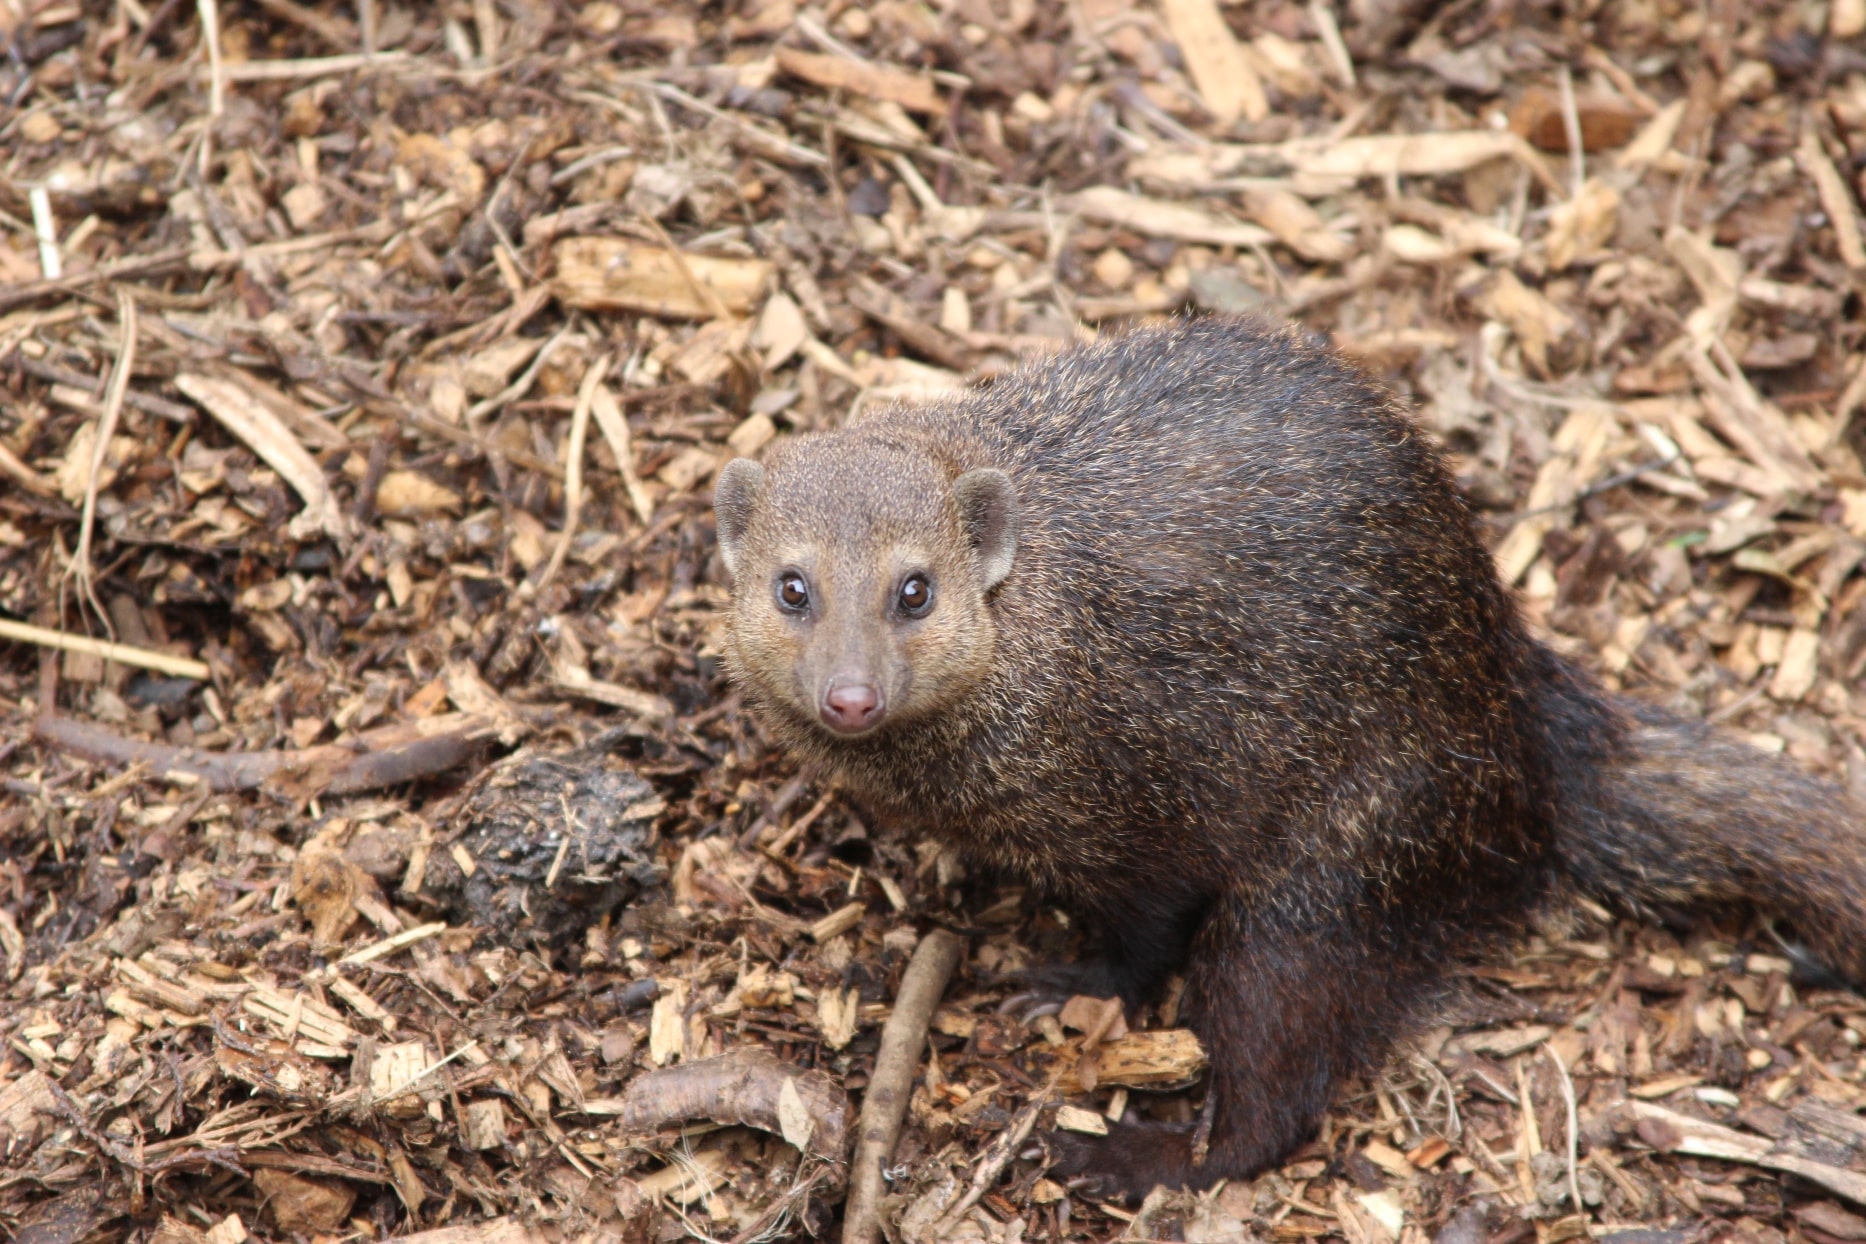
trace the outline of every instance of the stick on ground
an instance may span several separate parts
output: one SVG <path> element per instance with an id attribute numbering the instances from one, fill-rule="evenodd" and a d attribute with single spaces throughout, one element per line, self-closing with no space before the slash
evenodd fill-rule
<path id="1" fill-rule="evenodd" d="M 957 964 L 963 945 L 958 935 L 938 929 L 922 939 L 904 975 L 895 1006 L 884 1027 L 874 1069 L 861 1110 L 842 1238 L 843 1244 L 874 1244 L 880 1233 L 879 1211 L 884 1167 L 896 1144 L 931 1017 Z"/>
<path id="2" fill-rule="evenodd" d="M 32 727 L 38 738 L 65 751 L 108 764 L 147 764 L 157 775 L 191 774 L 216 791 L 251 790 L 270 783 L 294 782 L 312 793 L 342 794 L 400 784 L 442 772 L 465 760 L 477 742 L 497 731 L 494 724 L 478 715 L 458 713 L 411 723 L 398 723 L 363 732 L 349 743 L 321 745 L 299 750 L 213 752 L 149 742 L 120 735 L 93 723 L 55 714 L 41 714 Z M 129 664 L 117 652 L 99 654 Z"/>
<path id="3" fill-rule="evenodd" d="M 211 673 L 208 666 L 201 661 L 124 644 L 100 640 L 0 618 L 0 640 L 33 644 L 54 649 L 92 654 L 123 665 L 149 669 L 175 677 L 206 681 Z"/>

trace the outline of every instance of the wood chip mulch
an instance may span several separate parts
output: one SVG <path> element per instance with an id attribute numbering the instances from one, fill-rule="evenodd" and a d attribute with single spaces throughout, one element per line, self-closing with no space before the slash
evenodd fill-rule
<path id="1" fill-rule="evenodd" d="M 876 404 L 942 392 L 1145 317 L 1236 311 L 1297 320 L 1396 386 L 1445 445 L 1537 630 L 1601 675 L 1866 790 L 1865 349 L 1866 0 L 1454 0 L 730 1 L 0 0 L 0 1237 L 26 1242 L 769 1240 L 839 1232 L 849 1138 L 909 961 L 947 927 L 965 951 L 926 1037 L 878 1209 L 894 1240 L 1342 1241 L 1346 1244 L 1855 1244 L 1866 1239 L 1866 1001 L 1799 976 L 1763 924 L 1628 925 L 1584 909 L 1467 976 L 1455 1009 L 1338 1104 L 1316 1142 L 1258 1180 L 1122 1206 L 1048 1173 L 1042 1138 L 1138 1107 L 1189 1121 L 1201 1055 L 1166 1002 L 1123 1019 L 1092 998 L 1033 1014 L 1004 975 L 1076 950 L 1067 917 L 859 814 L 764 743 L 720 680 L 709 480 L 721 462 Z"/>

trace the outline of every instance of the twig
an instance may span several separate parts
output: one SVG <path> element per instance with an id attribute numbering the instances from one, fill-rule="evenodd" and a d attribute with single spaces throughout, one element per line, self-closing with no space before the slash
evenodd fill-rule
<path id="1" fill-rule="evenodd" d="M 1583 139 L 1571 74 L 1567 65 L 1561 65 L 1558 71 L 1558 81 L 1562 119 L 1571 165 L 1571 196 L 1578 196 L 1585 179 L 1585 161 Z"/>
<path id="2" fill-rule="evenodd" d="M 207 46 L 210 80 L 210 117 L 218 117 L 223 114 L 226 76 L 220 45 L 220 26 L 216 0 L 197 0 L 197 6 L 202 25 L 202 37 Z"/>
<path id="3" fill-rule="evenodd" d="M 11 478 L 26 490 L 42 497 L 50 498 L 58 496 L 57 487 L 10 451 L 0 442 L 0 472 Z"/>
<path id="4" fill-rule="evenodd" d="M 53 294 L 65 294 L 91 284 L 136 276 L 152 275 L 168 268 L 185 267 L 192 248 L 178 248 L 152 254 L 130 257 L 84 272 L 62 277 L 23 283 L 0 291 L 0 313 Z"/>
<path id="5" fill-rule="evenodd" d="M 1191 1152 L 1191 1162 L 1195 1169 L 1203 1166 L 1209 1154 L 1211 1132 L 1215 1121 L 1216 1093 L 1208 1090 L 1201 1107 L 1192 1137 Z"/>
<path id="6" fill-rule="evenodd" d="M 785 1226 L 800 1204 L 805 1203 L 818 1186 L 829 1180 L 834 1173 L 833 1167 L 819 1166 L 810 1175 L 794 1184 L 792 1188 L 767 1207 L 727 1244 L 752 1244 L 756 1241 L 772 1240 L 783 1237 Z"/>
<path id="7" fill-rule="evenodd" d="M 1604 478 L 1576 492 L 1574 496 L 1563 502 L 1516 511 L 1484 520 L 1498 527 L 1509 527 L 1530 518 L 1563 511 L 1581 501 L 1638 480 L 1649 474 L 1664 471 L 1680 461 L 1680 456 L 1675 454 L 1658 460 L 1637 465 L 1625 471 Z"/>
<path id="8" fill-rule="evenodd" d="M 287 529 L 294 539 L 306 539 L 321 531 L 346 548 L 358 534 L 337 504 L 319 463 L 273 411 L 263 404 L 244 383 L 202 373 L 182 372 L 174 378 L 175 387 L 203 408 L 279 474 L 301 497 L 304 509 L 292 519 Z"/>
<path id="9" fill-rule="evenodd" d="M 1829 435 L 1829 447 L 1838 446 L 1844 439 L 1854 414 L 1866 401 L 1866 355 L 1861 355 L 1856 359 L 1853 373 L 1836 403 Z"/>
<path id="10" fill-rule="evenodd" d="M 1647 1204 L 1646 1193 L 1618 1164 L 1604 1148 L 1595 1148 L 1590 1151 L 1589 1159 L 1594 1166 L 1617 1185 L 1637 1211 L 1643 1212 Z"/>
<path id="11" fill-rule="evenodd" d="M 466 413 L 466 423 L 476 430 L 479 423 L 486 416 L 527 393 L 548 360 L 571 334 L 572 329 L 566 326 L 545 341 L 524 371 L 504 389 L 470 407 Z"/>
<path id="12" fill-rule="evenodd" d="M 78 543 L 67 572 L 76 579 L 81 599 L 89 603 L 109 633 L 110 619 L 96 597 L 91 554 L 99 483 L 106 461 L 108 449 L 118 426 L 136 355 L 138 319 L 135 301 L 124 287 L 118 287 L 120 343 L 115 364 L 110 375 L 97 423 L 85 489 Z"/>
<path id="13" fill-rule="evenodd" d="M 157 671 L 171 676 L 206 681 L 210 676 L 209 667 L 201 661 L 124 644 L 94 639 L 8 619 L 0 619 L 0 638 L 59 650 L 91 654 L 119 664 Z"/>
<path id="14" fill-rule="evenodd" d="M 65 385 L 95 393 L 98 380 L 82 373 L 34 359 L 16 351 L 6 361 L 32 377 L 51 383 Z M 191 423 L 195 418 L 194 410 L 166 399 L 131 389 L 125 391 L 124 404 L 175 423 Z"/>
<path id="15" fill-rule="evenodd" d="M 583 500 L 583 465 L 588 426 L 596 389 L 601 385 L 611 362 L 610 355 L 602 355 L 589 367 L 582 380 L 573 413 L 565 466 L 565 509 L 562 532 L 549 560 L 536 582 L 535 590 L 540 591 L 552 581 L 566 558 L 575 536 Z"/>
<path id="16" fill-rule="evenodd" d="M 1834 231 L 1837 250 L 1847 267 L 1856 272 L 1866 267 L 1866 245 L 1862 241 L 1858 216 L 1854 206 L 1852 192 L 1826 153 L 1813 124 L 1806 124 L 1795 154 L 1805 174 L 1814 182 L 1818 197 Z"/>
<path id="17" fill-rule="evenodd" d="M 1571 1078 L 1563 1061 L 1551 1044 L 1545 1043 L 1542 1047 L 1557 1071 L 1566 1111 L 1566 1130 L 1565 1161 L 1570 1193 L 1575 1213 L 1584 1213 L 1586 1208 L 1582 1200 L 1577 1171 L 1578 1153 L 1578 1112 L 1575 1092 Z"/>
<path id="18" fill-rule="evenodd" d="M 139 58 L 151 38 L 163 28 L 181 5 L 181 0 L 165 0 L 154 12 L 129 46 L 126 60 L 132 63 Z"/>
<path id="19" fill-rule="evenodd" d="M 57 243 L 56 225 L 47 188 L 43 184 L 31 188 L 28 193 L 34 234 L 38 249 L 42 276 L 48 281 L 57 280 L 63 275 L 62 263 Z"/>
<path id="20" fill-rule="evenodd" d="M 931 1238 L 948 1238 L 955 1223 L 973 1207 L 996 1182 L 1031 1132 L 1042 1109 L 1047 1103 L 1058 1080 L 1054 1075 L 1040 1093 L 1030 1100 L 1011 1126 L 998 1134 L 979 1157 L 967 1190 L 941 1218 Z"/>
<path id="21" fill-rule="evenodd" d="M 648 82 L 643 85 L 668 101 L 735 127 L 774 157 L 813 167 L 822 167 L 830 164 L 830 159 L 823 154 L 803 145 L 766 132 L 742 117 L 714 106 L 668 83 Z M 598 100 L 606 98 L 596 94 Z M 580 94 L 595 95 L 590 92 Z"/>
<path id="22" fill-rule="evenodd" d="M 874 1244 L 880 1234 L 880 1205 L 884 1166 L 893 1151 L 908 1102 L 913 1077 L 933 1013 L 964 949 L 960 937 L 946 930 L 935 930 L 922 939 L 905 973 L 894 1008 L 885 1025 L 861 1113 L 842 1237 L 843 1244 Z"/>
<path id="23" fill-rule="evenodd" d="M 367 70 L 400 69 L 412 59 L 406 52 L 386 51 L 377 53 L 335 55 L 326 57 L 249 61 L 223 68 L 223 81 L 238 83 L 285 81 L 336 75 Z"/>
<path id="24" fill-rule="evenodd" d="M 598 387 L 592 395 L 591 410 L 605 439 L 609 444 L 633 508 L 644 529 L 653 521 L 654 499 L 647 491 L 635 468 L 630 429 L 615 393 L 607 387 Z M 624 369 L 622 380 L 625 384 L 631 377 L 639 359 L 639 350 Z"/>
<path id="25" fill-rule="evenodd" d="M 294 0 L 259 0 L 260 7 L 280 18 L 308 30 L 339 52 L 347 52 L 356 42 L 357 32 L 348 21 L 338 17 L 327 16 Z"/>
<path id="26" fill-rule="evenodd" d="M 1356 86 L 1356 77 L 1352 58 L 1346 46 L 1331 8 L 1326 0 L 1311 0 L 1309 14 L 1327 54 L 1328 60 L 1344 87 L 1352 91 Z"/>
<path id="27" fill-rule="evenodd" d="M 255 789 L 273 780 L 296 779 L 315 789 L 340 794 L 400 784 L 441 772 L 464 760 L 476 742 L 497 732 L 497 724 L 480 715 L 454 714 L 364 732 L 349 744 L 331 744 L 293 751 L 211 753 L 127 738 L 81 720 L 48 713 L 34 721 L 34 734 L 57 747 L 101 762 L 126 765 L 143 762 L 159 776 L 189 775 L 220 791 Z M 127 665 L 123 652 L 137 652 L 122 645 L 99 645 L 120 651 L 99 654 Z"/>

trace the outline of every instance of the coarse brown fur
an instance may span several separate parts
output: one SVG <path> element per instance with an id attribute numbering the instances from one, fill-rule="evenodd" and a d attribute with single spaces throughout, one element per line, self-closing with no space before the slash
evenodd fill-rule
<path id="1" fill-rule="evenodd" d="M 1866 844 L 1860 813 L 1837 792 L 1727 736 L 1606 695 L 1526 634 L 1468 512 L 1427 439 L 1387 393 L 1333 355 L 1256 321 L 1209 320 L 1134 333 L 1022 370 L 966 398 L 886 412 L 843 430 L 776 446 L 764 466 L 732 463 L 717 489 L 721 548 L 735 581 L 727 660 L 749 704 L 785 746 L 834 770 L 875 814 L 955 843 L 974 859 L 1028 878 L 1099 928 L 1108 983 L 1134 1001 L 1185 969 L 1189 1018 L 1212 1056 L 1210 1153 L 1196 1163 L 1191 1129 L 1130 1123 L 1074 1160 L 1128 1190 L 1247 1174 L 1278 1159 L 1310 1135 L 1339 1080 L 1376 1062 L 1392 1038 L 1439 999 L 1448 963 L 1516 928 L 1539 902 L 1569 885 L 1637 910 L 1687 901 L 1755 900 L 1788 917 L 1827 964 L 1866 980 Z M 825 728 L 824 685 L 863 678 L 886 706 L 878 726 L 855 733 Z M 931 612 L 909 618 L 895 601 L 904 577 L 918 572 L 936 587 Z M 1014 513 L 980 511 L 972 496 L 1005 475 Z M 774 592 L 786 574 L 809 588 L 806 610 L 780 609 Z"/>

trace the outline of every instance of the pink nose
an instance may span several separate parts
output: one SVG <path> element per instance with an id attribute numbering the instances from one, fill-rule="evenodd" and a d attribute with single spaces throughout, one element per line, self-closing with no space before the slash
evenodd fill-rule
<path id="1" fill-rule="evenodd" d="M 873 726 L 881 719 L 883 708 L 879 687 L 870 682 L 833 683 L 824 695 L 821 712 L 822 718 L 832 729 L 843 732 L 856 732 Z"/>

